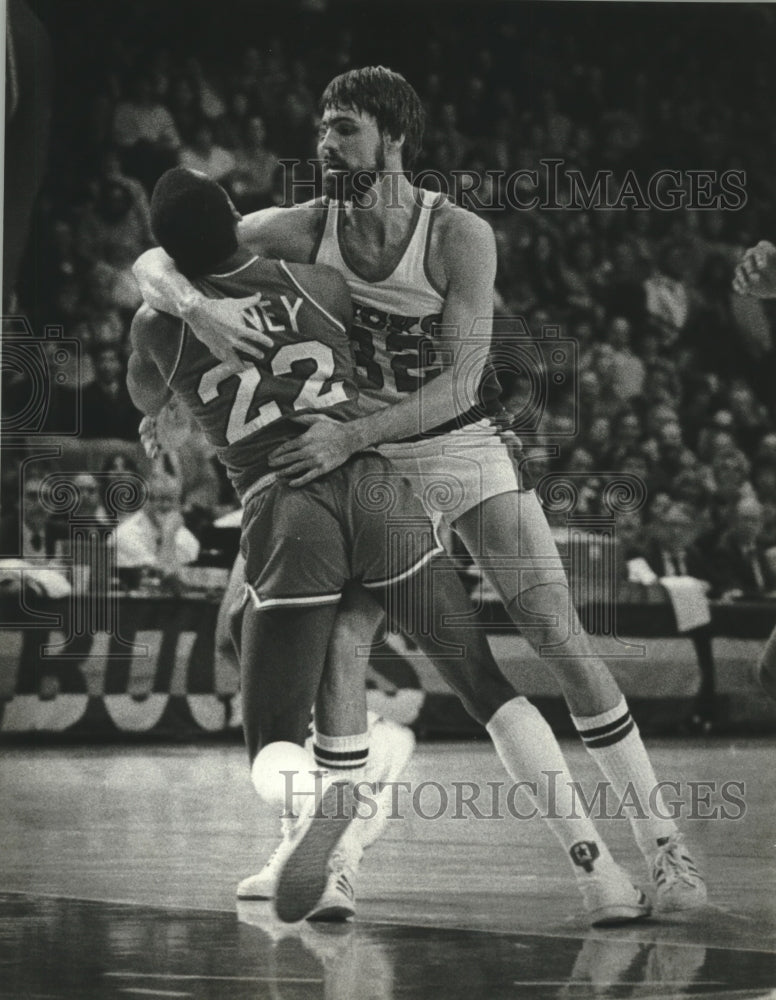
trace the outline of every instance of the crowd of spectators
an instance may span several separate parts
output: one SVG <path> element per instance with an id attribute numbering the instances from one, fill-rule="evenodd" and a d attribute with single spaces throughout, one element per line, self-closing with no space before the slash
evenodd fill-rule
<path id="1" fill-rule="evenodd" d="M 318 93 L 331 76 L 352 66 L 378 60 L 406 72 L 425 103 L 428 121 L 419 169 L 493 224 L 498 246 L 497 315 L 522 318 L 531 342 L 546 360 L 549 328 L 575 345 L 561 364 L 564 387 L 541 401 L 541 420 L 524 435 L 528 472 L 537 483 L 548 471 L 577 473 L 579 503 L 595 513 L 606 475 L 625 472 L 641 477 L 647 487 L 648 504 L 628 519 L 628 544 L 643 551 L 658 542 L 665 508 L 691 512 L 692 534 L 727 567 L 728 579 L 714 583 L 719 595 L 748 590 L 730 569 L 742 524 L 757 525 L 750 542 L 764 552 L 776 543 L 776 376 L 773 309 L 730 292 L 732 268 L 742 249 L 767 233 L 773 217 L 769 194 L 776 143 L 769 122 L 774 72 L 771 51 L 755 37 L 773 12 L 746 10 L 747 56 L 735 59 L 724 35 L 724 12 L 703 11 L 723 33 L 700 54 L 695 13 L 652 15 L 651 34 L 615 28 L 616 46 L 578 10 L 534 15 L 529 40 L 514 6 L 494 5 L 479 25 L 470 25 L 472 9 L 414 13 L 409 39 L 395 29 L 376 40 L 372 22 L 352 14 L 353 27 L 324 25 L 317 5 L 304 5 L 256 42 L 244 31 L 220 49 L 204 31 L 175 43 L 143 33 L 140 22 L 114 34 L 88 72 L 80 61 L 90 40 L 71 30 L 61 43 L 60 59 L 75 78 L 62 86 L 55 122 L 49 177 L 39 199 L 30 250 L 14 304 L 38 323 L 61 323 L 85 348 L 77 379 L 83 402 L 83 435 L 134 439 L 139 418 L 124 389 L 129 323 L 140 298 L 130 265 L 151 242 L 148 195 L 160 172 L 178 162 L 206 172 L 224 184 L 241 212 L 290 203 L 296 193 L 280 160 L 314 158 Z M 744 171 L 746 196 L 735 210 L 568 208 L 564 185 L 545 168 L 552 159 L 592 180 L 598 171 L 608 171 L 615 191 L 630 170 L 645 184 L 657 169 L 680 171 L 684 189 L 693 170 Z M 518 434 L 532 384 L 508 331 L 497 339 L 516 360 L 501 379 Z M 506 178 L 518 170 L 538 170 L 538 189 L 513 189 L 559 207 L 522 208 L 510 202 Z M 764 563 L 756 589 L 774 589 Z M 153 8 L 138 4 L 136 17 L 150 17 Z"/>

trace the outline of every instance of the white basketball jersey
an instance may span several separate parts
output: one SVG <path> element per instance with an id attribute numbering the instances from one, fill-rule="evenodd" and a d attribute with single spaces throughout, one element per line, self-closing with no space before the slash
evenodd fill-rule
<path id="1" fill-rule="evenodd" d="M 314 261 L 336 267 L 345 278 L 353 299 L 354 317 L 351 333 L 360 393 L 376 407 L 393 403 L 418 389 L 441 371 L 435 360 L 432 326 L 441 323 L 444 298 L 431 282 L 426 268 L 432 216 L 444 197 L 432 191 L 415 189 L 417 203 L 408 242 L 400 260 L 389 276 L 377 281 L 368 281 L 357 272 L 358 262 L 349 261 L 340 241 L 341 226 L 345 216 L 344 206 L 333 202 L 328 205 L 323 234 Z"/>

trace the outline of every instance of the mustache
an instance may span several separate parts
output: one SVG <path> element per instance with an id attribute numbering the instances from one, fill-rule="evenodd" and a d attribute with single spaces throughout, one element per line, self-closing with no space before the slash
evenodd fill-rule
<path id="1" fill-rule="evenodd" d="M 326 158 L 323 158 L 321 162 L 324 167 L 331 169 L 348 169 L 348 165 L 344 162 L 330 157 Z"/>

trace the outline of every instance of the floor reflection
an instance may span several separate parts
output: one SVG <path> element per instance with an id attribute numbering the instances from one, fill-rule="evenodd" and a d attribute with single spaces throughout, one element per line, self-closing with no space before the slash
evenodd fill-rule
<path id="1" fill-rule="evenodd" d="M 267 903 L 241 903 L 237 912 L 178 910 L 6 894 L 0 896 L 0 997 L 87 1000 L 120 997 L 190 997 L 202 1000 L 343 1000 L 497 1000 L 527 996 L 565 1000 L 584 998 L 735 998 L 739 1000 L 773 1000 L 776 977 L 773 954 L 760 951 L 730 950 L 665 941 L 667 926 L 660 923 L 593 932 L 584 937 L 494 933 L 388 924 L 288 925 L 277 921 Z"/>

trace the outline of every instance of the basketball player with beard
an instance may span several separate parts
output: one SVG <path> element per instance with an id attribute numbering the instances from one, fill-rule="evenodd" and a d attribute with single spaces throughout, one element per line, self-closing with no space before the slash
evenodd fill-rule
<path id="1" fill-rule="evenodd" d="M 300 437 L 277 448 L 269 461 L 291 486 L 301 487 L 327 474 L 363 448 L 378 447 L 413 484 L 432 518 L 458 535 L 512 617 L 558 680 L 578 731 L 618 800 L 633 792 L 643 807 L 631 828 L 653 878 L 657 904 L 664 911 L 690 909 L 705 903 L 706 888 L 660 795 L 650 760 L 620 689 L 579 624 L 551 532 L 534 492 L 522 489 L 508 449 L 491 417 L 499 411 L 497 380 L 488 367 L 496 264 L 495 239 L 487 223 L 438 195 L 413 187 L 406 174 L 421 148 L 423 105 L 402 76 L 382 67 L 366 67 L 336 77 L 324 91 L 318 150 L 323 166 L 326 197 L 291 209 L 270 209 L 245 218 L 239 231 L 242 243 L 272 258 L 331 264 L 345 277 L 355 306 L 351 335 L 362 397 L 373 412 L 341 425 L 320 418 Z M 511 778 L 529 783 L 536 805 L 571 860 L 593 923 L 638 919 L 650 912 L 648 903 L 614 861 L 589 819 L 581 827 L 575 813 L 568 769 L 554 734 L 534 706 L 514 693 L 486 718 L 486 727 Z M 226 356 L 238 349 L 262 351 L 237 320 L 238 303 L 204 301 L 159 251 L 148 251 L 135 270 L 148 303 L 185 318 L 197 334 Z M 488 694 L 481 661 L 468 655 L 447 679 L 455 689 L 463 682 L 483 696 Z M 558 772 L 550 809 L 547 772 Z M 368 608 L 353 610 L 363 616 L 367 635 Z"/>

